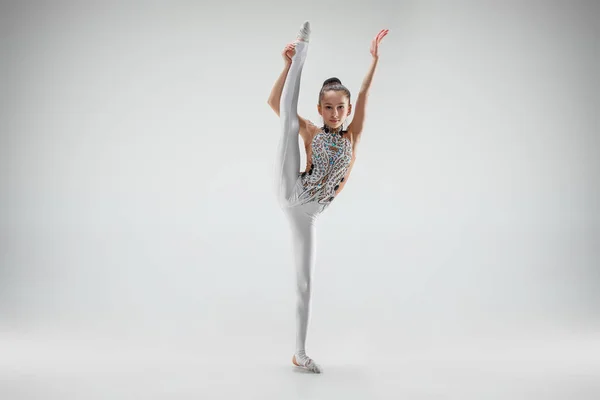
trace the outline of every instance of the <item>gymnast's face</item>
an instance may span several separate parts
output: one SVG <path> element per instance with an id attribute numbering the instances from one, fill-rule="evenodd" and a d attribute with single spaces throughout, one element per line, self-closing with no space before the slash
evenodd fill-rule
<path id="1" fill-rule="evenodd" d="M 331 90 L 324 92 L 322 99 L 318 107 L 318 112 L 322 117 L 325 124 L 333 128 L 337 128 L 342 125 L 351 112 L 352 105 L 349 103 L 348 98 L 343 91 L 336 91 Z"/>

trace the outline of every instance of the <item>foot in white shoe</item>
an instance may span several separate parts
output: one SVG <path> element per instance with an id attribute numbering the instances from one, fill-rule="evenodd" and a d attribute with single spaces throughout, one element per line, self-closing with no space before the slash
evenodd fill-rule
<path id="1" fill-rule="evenodd" d="M 309 21 L 305 21 L 302 26 L 297 35 L 297 40 L 307 42 L 308 44 L 309 40 L 311 31 Z"/>
<path id="2" fill-rule="evenodd" d="M 293 357 L 292 361 L 295 366 L 299 367 L 311 372 L 316 373 L 322 373 L 322 368 L 317 364 L 309 357 L 305 355 L 303 356 L 298 355 L 298 359 L 295 354 Z"/>

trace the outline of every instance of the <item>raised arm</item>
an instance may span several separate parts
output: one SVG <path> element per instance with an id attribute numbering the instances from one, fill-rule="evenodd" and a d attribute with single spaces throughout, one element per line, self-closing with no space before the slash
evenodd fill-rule
<path id="1" fill-rule="evenodd" d="M 268 103 L 271 108 L 279 115 L 280 100 L 284 84 L 291 65 L 291 63 L 286 63 L 283 70 L 277 79 L 272 89 L 268 99 Z"/>
<path id="2" fill-rule="evenodd" d="M 292 57 L 295 53 L 294 47 L 295 45 L 293 41 L 285 47 L 282 53 L 284 60 L 284 68 L 273 86 L 267 102 L 274 112 L 279 116 L 280 110 L 280 102 L 283 89 L 292 61 Z M 307 120 L 298 115 L 300 129 L 299 133 L 306 145 L 311 140 L 310 131 Z"/>
<path id="3" fill-rule="evenodd" d="M 377 36 L 373 39 L 370 50 L 372 57 L 372 61 L 369 69 L 362 83 L 357 99 L 353 108 L 354 114 L 352 121 L 347 130 L 355 137 L 361 134 L 363 130 L 366 106 L 370 87 L 375 71 L 379 59 L 378 46 L 381 41 L 387 34 L 390 30 L 384 29 L 379 32 Z"/>

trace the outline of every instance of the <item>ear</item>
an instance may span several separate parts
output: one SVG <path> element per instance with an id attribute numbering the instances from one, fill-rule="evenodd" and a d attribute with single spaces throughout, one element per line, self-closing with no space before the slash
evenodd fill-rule
<path id="1" fill-rule="evenodd" d="M 347 115 L 349 116 L 352 112 L 352 104 L 349 104 L 348 108 L 348 112 Z"/>
<path id="2" fill-rule="evenodd" d="M 317 108 L 319 115 L 323 116 L 322 115 L 322 109 L 320 104 L 317 104 Z"/>

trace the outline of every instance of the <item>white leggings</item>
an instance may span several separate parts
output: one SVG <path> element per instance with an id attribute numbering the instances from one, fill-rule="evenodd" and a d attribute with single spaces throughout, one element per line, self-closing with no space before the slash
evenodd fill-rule
<path id="1" fill-rule="evenodd" d="M 311 280 L 316 258 L 316 221 L 327 205 L 319 204 L 316 200 L 308 202 L 299 202 L 298 197 L 302 190 L 300 175 L 299 124 L 297 113 L 298 100 L 302 69 L 308 50 L 308 43 L 299 40 L 295 48 L 296 53 L 293 58 L 281 95 L 280 106 L 281 135 L 277 155 L 275 172 L 276 188 L 279 204 L 289 221 L 292 235 L 292 244 L 296 274 L 296 293 L 297 297 L 296 310 L 296 354 L 305 354 L 306 339 L 310 313 L 311 291 Z"/>

